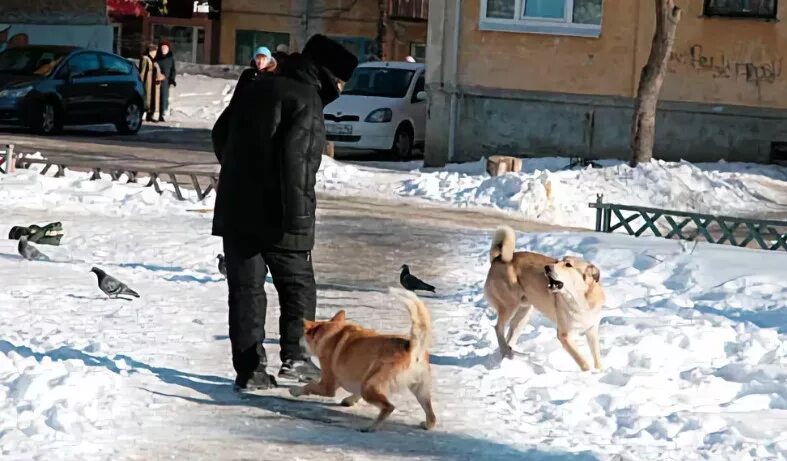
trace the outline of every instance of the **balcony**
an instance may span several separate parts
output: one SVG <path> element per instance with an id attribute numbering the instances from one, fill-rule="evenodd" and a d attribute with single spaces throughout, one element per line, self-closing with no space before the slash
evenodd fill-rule
<path id="1" fill-rule="evenodd" d="M 428 14 L 429 0 L 388 0 L 388 14 L 390 19 L 397 20 L 419 22 L 424 22 L 428 20 Z"/>

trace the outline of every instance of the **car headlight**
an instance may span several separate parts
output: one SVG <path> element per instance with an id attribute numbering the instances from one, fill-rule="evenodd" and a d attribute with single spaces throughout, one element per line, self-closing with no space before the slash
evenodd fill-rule
<path id="1" fill-rule="evenodd" d="M 391 109 L 386 108 L 382 108 L 373 111 L 366 117 L 365 122 L 374 123 L 386 123 L 392 121 L 392 113 Z"/>
<path id="2" fill-rule="evenodd" d="M 23 97 L 32 90 L 33 87 L 30 85 L 26 86 L 7 89 L 0 91 L 0 97 L 13 98 L 19 98 Z"/>

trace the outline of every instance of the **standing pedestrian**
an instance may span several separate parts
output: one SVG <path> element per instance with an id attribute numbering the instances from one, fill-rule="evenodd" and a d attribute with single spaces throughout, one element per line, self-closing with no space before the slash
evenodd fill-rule
<path id="1" fill-rule="evenodd" d="M 307 358 L 299 343 L 303 335 L 303 319 L 314 319 L 316 307 L 316 288 L 311 257 L 314 244 L 316 200 L 314 187 L 325 141 L 323 107 L 339 97 L 339 84 L 349 79 L 358 63 L 357 58 L 339 44 L 321 35 L 316 35 L 309 40 L 302 53 L 288 56 L 279 74 L 255 80 L 240 88 L 214 127 L 212 134 L 215 153 L 221 164 L 221 170 L 212 233 L 223 238 L 229 294 L 229 328 L 233 365 L 236 372 L 235 389 L 250 390 L 275 386 L 276 380 L 266 372 L 267 360 L 263 344 L 267 303 L 264 284 L 269 269 L 278 294 L 281 311 L 279 325 L 282 366 L 278 376 L 302 381 L 319 378 L 319 371 Z"/>
<path id="2" fill-rule="evenodd" d="M 159 50 L 156 59 L 164 78 L 161 80 L 160 89 L 159 122 L 165 122 L 164 114 L 167 113 L 169 106 L 169 92 L 170 86 L 176 87 L 176 69 L 175 60 L 171 49 L 170 42 L 164 40 L 159 43 Z"/>
<path id="3" fill-rule="evenodd" d="M 239 89 L 246 85 L 249 82 L 257 79 L 268 73 L 273 73 L 276 69 L 278 65 L 277 61 L 273 57 L 271 52 L 267 47 L 261 46 L 255 50 L 254 58 L 251 60 L 249 68 L 243 71 L 236 85 L 235 92 L 237 93 Z"/>
<path id="4" fill-rule="evenodd" d="M 158 48 L 155 44 L 149 44 L 146 51 L 141 58 L 139 71 L 144 87 L 145 96 L 144 107 L 146 114 L 146 121 L 154 122 L 153 114 L 158 110 L 160 98 L 160 83 L 163 78 L 156 60 Z"/>

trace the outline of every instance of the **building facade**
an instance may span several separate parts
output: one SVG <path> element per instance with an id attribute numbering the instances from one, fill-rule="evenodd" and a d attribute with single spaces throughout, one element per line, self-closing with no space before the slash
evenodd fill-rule
<path id="1" fill-rule="evenodd" d="M 648 58 L 655 24 L 654 1 L 648 0 L 433 0 L 430 4 L 427 81 L 430 95 L 426 163 L 437 165 L 450 161 L 468 161 L 495 154 L 518 155 L 567 155 L 590 158 L 628 158 L 631 118 L 640 72 Z M 777 0 L 676 0 L 682 14 L 661 95 L 654 153 L 658 159 L 769 161 L 781 155 L 787 142 L 787 76 L 783 72 L 783 52 L 787 52 L 787 23 L 782 21 L 787 4 L 778 9 Z"/>
<path id="2" fill-rule="evenodd" d="M 380 21 L 380 0 L 222 0 L 219 60 L 220 64 L 232 64 L 245 65 L 249 63 L 254 49 L 259 46 L 267 46 L 272 49 L 281 44 L 288 45 L 291 50 L 300 50 L 311 35 L 321 33 L 340 41 L 364 62 L 378 55 L 378 28 Z M 425 45 L 427 32 L 426 19 L 426 9 L 414 9 L 413 5 L 429 4 L 423 0 L 411 0 L 399 1 L 387 0 L 381 3 L 387 8 L 385 42 L 389 48 L 385 53 L 389 58 L 398 60 L 410 55 L 425 57 Z M 389 14 L 400 11 L 404 14 Z"/>
<path id="3" fill-rule="evenodd" d="M 0 52 L 10 46 L 31 44 L 62 45 L 73 45 L 108 51 L 112 50 L 112 27 L 108 24 L 106 0 L 0 0 Z"/>

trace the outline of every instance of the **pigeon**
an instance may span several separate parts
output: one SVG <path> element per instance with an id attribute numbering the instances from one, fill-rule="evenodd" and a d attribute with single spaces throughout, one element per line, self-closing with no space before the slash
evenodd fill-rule
<path id="1" fill-rule="evenodd" d="M 140 296 L 136 291 L 131 290 L 128 286 L 116 279 L 97 267 L 93 267 L 90 271 L 96 274 L 98 281 L 98 286 L 101 291 L 111 298 L 118 298 L 124 295 L 139 298 Z"/>
<path id="2" fill-rule="evenodd" d="M 434 293 L 436 288 L 422 281 L 410 273 L 408 265 L 401 265 L 400 283 L 407 290 L 415 292 L 416 290 L 427 291 Z"/>
<path id="3" fill-rule="evenodd" d="M 217 257 L 218 261 L 218 270 L 222 275 L 227 276 L 227 272 L 225 258 L 223 254 L 219 254 Z"/>
<path id="4" fill-rule="evenodd" d="M 28 260 L 37 260 L 50 261 L 51 259 L 47 256 L 42 253 L 36 248 L 28 242 L 27 236 L 23 236 L 19 238 L 18 249 L 19 254 L 24 258 Z"/>

